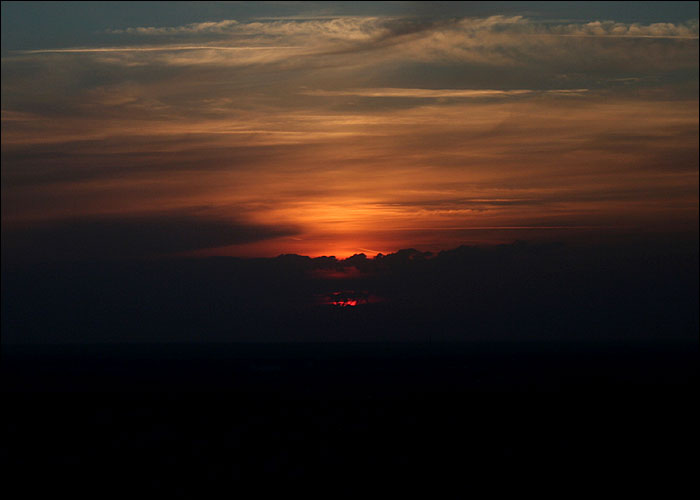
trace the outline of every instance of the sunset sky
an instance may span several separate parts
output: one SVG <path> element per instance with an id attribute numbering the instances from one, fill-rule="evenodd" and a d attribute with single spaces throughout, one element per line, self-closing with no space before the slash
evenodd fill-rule
<path id="1" fill-rule="evenodd" d="M 191 2 L 2 2 L 2 209 L 3 255 L 36 259 L 194 254 L 268 257 L 284 253 L 345 257 L 364 251 L 368 256 L 410 247 L 436 251 L 464 244 L 488 244 L 527 240 L 583 241 L 641 235 L 698 234 L 698 2 L 596 3 L 505 2 L 501 3 Z"/>

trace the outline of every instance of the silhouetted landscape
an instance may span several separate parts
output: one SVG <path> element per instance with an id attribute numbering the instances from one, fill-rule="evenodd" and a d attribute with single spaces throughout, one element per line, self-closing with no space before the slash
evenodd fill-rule
<path id="1" fill-rule="evenodd" d="M 698 257 L 695 245 L 576 248 L 568 245 L 517 243 L 492 247 L 462 247 L 434 254 L 409 249 L 371 259 L 361 254 L 344 260 L 286 255 L 269 259 L 222 258 L 50 264 L 3 270 L 3 382 L 15 443 L 14 464 L 32 463 L 34 446 L 49 450 L 43 459 L 84 465 L 84 456 L 107 457 L 108 463 L 128 462 L 129 471 L 152 466 L 163 473 L 171 467 L 204 478 L 211 467 L 233 478 L 263 473 L 294 478 L 314 474 L 341 475 L 350 469 L 387 478 L 412 473 L 457 473 L 463 467 L 481 471 L 487 462 L 514 473 L 544 466 L 562 475 L 591 461 L 603 468 L 617 464 L 644 469 L 658 453 L 673 458 L 697 414 L 693 403 L 697 389 Z M 456 447 L 465 455 L 459 463 L 447 457 Z M 427 464 L 423 454 L 437 454 Z"/>
<path id="2" fill-rule="evenodd" d="M 517 341 L 693 340 L 698 326 L 698 246 L 691 241 L 676 240 L 673 245 L 616 245 L 578 246 L 561 243 L 540 244 L 523 242 L 489 247 L 464 246 L 435 254 L 409 249 L 368 259 L 363 253 L 346 259 L 284 255 L 268 259 L 215 258 L 43 263 L 3 271 L 3 334 L 5 344 L 133 343 L 340 342 L 430 342 Z"/>

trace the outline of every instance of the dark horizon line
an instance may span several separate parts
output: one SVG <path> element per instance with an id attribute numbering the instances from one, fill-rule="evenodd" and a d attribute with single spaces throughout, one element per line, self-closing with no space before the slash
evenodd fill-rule
<path id="1" fill-rule="evenodd" d="M 2 269 L 20 267 L 78 263 L 88 264 L 93 263 L 125 263 L 132 262 L 225 260 L 230 261 L 270 261 L 295 259 L 310 262 L 354 263 L 359 261 L 370 262 L 378 262 L 388 258 L 405 258 L 409 260 L 429 260 L 462 251 L 480 251 L 489 252 L 508 249 L 560 249 L 567 248 L 573 250 L 600 248 L 642 248 L 671 250 L 672 253 L 685 252 L 697 253 L 700 248 L 700 240 L 697 234 L 676 233 L 670 238 L 615 239 L 602 241 L 595 239 L 588 241 L 550 240 L 529 240 L 517 239 L 507 243 L 466 243 L 447 249 L 421 251 L 413 247 L 403 248 L 386 254 L 379 252 L 373 256 L 360 252 L 344 258 L 339 258 L 334 255 L 323 255 L 314 257 L 295 253 L 282 253 L 275 256 L 196 255 L 180 252 L 168 254 L 134 255 L 119 257 L 112 256 L 87 258 L 83 257 L 34 260 L 18 258 L 6 254 L 9 252 L 2 252 Z"/>
<path id="2" fill-rule="evenodd" d="M 288 258 L 300 258 L 312 260 L 334 260 L 338 262 L 343 262 L 353 259 L 364 258 L 369 261 L 374 261 L 389 257 L 400 255 L 418 255 L 427 259 L 465 249 L 489 251 L 510 248 L 523 248 L 540 249 L 567 248 L 574 249 L 589 248 L 643 246 L 640 243 L 656 247 L 666 247 L 678 250 L 690 247 L 693 251 L 697 251 L 700 246 L 700 239 L 698 234 L 677 233 L 675 239 L 645 238 L 641 241 L 634 239 L 630 241 L 625 239 L 604 241 L 592 240 L 588 242 L 564 240 L 531 240 L 517 239 L 507 243 L 490 243 L 486 242 L 472 243 L 464 243 L 453 247 L 436 250 L 419 250 L 413 247 L 401 248 L 393 252 L 385 253 L 377 252 L 373 257 L 364 252 L 356 253 L 348 257 L 340 258 L 334 255 L 321 255 L 313 257 L 307 255 L 295 253 L 281 253 L 275 256 L 196 255 L 170 254 L 164 254 L 145 257 L 140 257 L 139 260 L 153 260 L 160 259 L 175 260 L 179 259 L 192 260 L 203 260 L 210 259 L 251 261 L 256 260 L 272 260 Z"/>

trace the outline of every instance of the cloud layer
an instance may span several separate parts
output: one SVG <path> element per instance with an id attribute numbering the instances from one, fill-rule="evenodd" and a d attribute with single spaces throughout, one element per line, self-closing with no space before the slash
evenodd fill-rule
<path id="1" fill-rule="evenodd" d="M 501 242 L 512 238 L 504 232 L 539 230 L 565 239 L 569 233 L 686 230 L 698 223 L 698 19 L 683 22 L 547 21 L 506 14 L 481 17 L 323 16 L 302 19 L 214 20 L 169 26 L 138 26 L 101 30 L 100 44 L 15 51 L 2 58 L 2 227 L 38 227 L 36 234 L 52 234 L 45 224 L 58 219 L 65 234 L 91 227 L 92 220 L 127 221 L 106 223 L 117 236 L 145 217 L 144 249 L 164 251 L 168 240 L 173 252 L 226 246 L 225 253 L 245 255 L 288 253 L 352 255 L 359 247 L 388 252 L 407 246 L 436 249 L 472 242 Z M 209 207 L 201 234 L 188 229 L 171 240 L 156 228 L 198 228 L 200 215 L 190 207 Z"/>
<path id="2" fill-rule="evenodd" d="M 247 243 L 293 235 L 297 232 L 294 228 L 258 225 L 191 214 L 183 211 L 171 213 L 155 213 L 143 215 L 62 218 L 43 222 L 29 226 L 3 228 L 3 253 L 12 260 L 33 259 L 43 260 L 68 259 L 115 259 L 158 256 L 201 249 Z"/>

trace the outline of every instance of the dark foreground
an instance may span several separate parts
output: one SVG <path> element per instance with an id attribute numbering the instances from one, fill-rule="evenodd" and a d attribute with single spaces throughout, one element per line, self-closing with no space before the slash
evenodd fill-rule
<path id="1" fill-rule="evenodd" d="M 697 449 L 697 342 L 659 342 L 392 344 L 226 344 L 3 346 L 4 477 L 20 482 L 28 496 L 33 490 L 76 491 L 83 488 L 119 489 L 136 485 L 193 494 L 208 486 L 256 477 L 277 478 L 334 479 L 341 493 L 361 479 L 376 478 L 406 486 L 428 478 L 435 485 L 458 482 L 466 493 L 472 483 L 493 477 L 494 492 L 507 486 L 531 484 L 542 488 L 564 478 L 577 490 L 608 479 L 647 488 L 660 484 L 668 494 L 691 480 L 696 470 L 693 455 Z"/>

